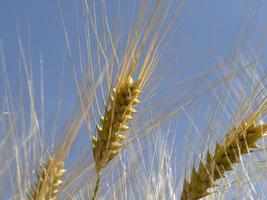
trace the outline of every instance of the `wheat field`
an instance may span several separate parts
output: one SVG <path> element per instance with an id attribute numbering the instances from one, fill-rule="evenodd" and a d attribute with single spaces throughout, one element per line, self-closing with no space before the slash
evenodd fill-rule
<path id="1" fill-rule="evenodd" d="M 42 2 L 13 0 L 9 2 L 0 2 L 0 104 L 0 199 L 29 200 L 86 199 L 155 200 L 240 199 L 267 199 L 265 192 L 267 188 L 267 158 L 265 140 L 267 133 L 267 69 L 265 61 L 266 27 L 266 1 L 228 1 L 140 0 L 51 0 Z"/>

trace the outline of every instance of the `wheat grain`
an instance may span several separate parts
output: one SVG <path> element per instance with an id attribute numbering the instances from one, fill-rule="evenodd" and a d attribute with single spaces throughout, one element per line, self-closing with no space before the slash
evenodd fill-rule
<path id="1" fill-rule="evenodd" d="M 30 195 L 28 195 L 28 200 L 55 200 L 57 196 L 58 193 L 58 189 L 62 183 L 62 178 L 66 170 L 63 168 L 64 164 L 64 162 L 54 157 L 50 157 L 46 165 L 42 166 L 40 172 L 38 176 L 38 180 L 35 186 L 33 187 Z"/>
<path id="2" fill-rule="evenodd" d="M 92 143 L 93 155 L 95 163 L 96 177 L 96 185 L 92 199 L 95 199 L 98 191 L 100 180 L 100 174 L 103 168 L 118 154 L 120 149 L 126 144 L 130 143 L 129 141 L 125 141 L 127 131 L 129 131 L 128 122 L 133 119 L 133 114 L 136 112 L 135 107 L 139 102 L 138 98 L 149 80 L 154 70 L 158 63 L 160 53 L 161 53 L 160 47 L 162 42 L 173 23 L 183 1 L 177 5 L 175 12 L 170 19 L 166 19 L 169 2 L 164 2 L 160 0 L 156 0 L 152 5 L 151 13 L 148 9 L 149 5 L 147 1 L 143 1 L 140 6 L 139 14 L 137 16 L 136 21 L 133 25 L 129 33 L 129 39 L 126 44 L 122 59 L 120 63 L 117 77 L 112 74 L 117 72 L 115 69 L 111 69 L 110 77 L 108 77 L 111 83 L 110 91 L 108 97 L 105 107 L 105 111 L 104 116 L 100 117 L 100 124 L 96 126 L 97 136 L 92 138 Z M 100 41 L 96 30 L 94 29 L 96 40 Z M 117 53 L 112 46 L 114 56 L 117 57 Z M 113 85 L 114 78 L 118 81 Z M 111 41 L 112 45 L 114 46 L 113 41 Z M 137 80 L 133 80 L 135 76 Z"/>
<path id="3" fill-rule="evenodd" d="M 183 190 L 181 198 L 183 200 L 194 200 L 199 199 L 206 196 L 210 194 L 206 189 L 216 186 L 215 182 L 216 180 L 224 178 L 224 172 L 233 170 L 233 164 L 240 162 L 240 156 L 248 153 L 259 147 L 255 143 L 260 139 L 266 134 L 267 130 L 267 124 L 262 125 L 258 125 L 253 121 L 249 123 L 243 122 L 236 128 L 234 127 L 225 137 L 222 146 L 217 143 L 213 155 L 209 152 L 207 153 L 206 162 L 202 161 L 201 160 L 197 171 L 193 168 L 189 182 L 185 180 L 184 183 Z"/>
<path id="4" fill-rule="evenodd" d="M 133 119 L 132 115 L 137 111 L 134 108 L 139 102 L 138 98 L 141 92 L 139 89 L 138 81 L 133 81 L 131 77 L 126 82 L 116 89 L 114 87 L 109 98 L 109 102 L 105 107 L 105 115 L 101 119 L 101 125 L 97 125 L 97 129 L 98 137 L 93 137 L 92 141 L 93 145 L 93 154 L 95 161 L 95 167 L 98 174 L 102 170 L 109 161 L 113 159 L 116 154 L 117 156 L 119 149 L 124 145 L 120 142 L 125 138 L 125 132 L 130 128 L 126 125 L 128 121 Z"/>
<path id="5" fill-rule="evenodd" d="M 109 96 L 108 101 L 105 107 L 105 115 L 101 117 L 101 125 L 96 126 L 98 136 L 92 138 L 93 155 L 95 162 L 95 168 L 97 176 L 97 179 L 93 197 L 94 200 L 98 191 L 100 180 L 100 173 L 103 168 L 117 155 L 119 151 L 123 146 L 121 142 L 125 139 L 125 135 L 129 128 L 126 123 L 134 118 L 132 116 L 136 111 L 134 108 L 139 102 L 138 98 L 141 92 L 140 87 L 140 79 L 134 82 L 131 77 L 127 77 L 127 81 L 123 81 L 119 84 L 117 88 L 113 88 Z"/>

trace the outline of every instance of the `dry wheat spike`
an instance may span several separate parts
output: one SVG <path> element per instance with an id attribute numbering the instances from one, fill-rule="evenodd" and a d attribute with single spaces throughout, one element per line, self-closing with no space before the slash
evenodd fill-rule
<path id="1" fill-rule="evenodd" d="M 139 102 L 138 98 L 141 92 L 139 85 L 139 81 L 134 82 L 132 78 L 129 78 L 126 82 L 122 83 L 117 89 L 113 88 L 110 95 L 109 100 L 105 107 L 105 114 L 101 118 L 101 125 L 97 125 L 97 129 L 98 137 L 93 137 L 92 141 L 93 143 L 93 156 L 94 156 L 96 172 L 100 173 L 101 169 L 105 167 L 105 165 L 117 155 L 119 150 L 123 145 L 121 142 L 125 137 L 125 132 L 130 128 L 126 125 L 128 121 L 133 119 L 132 114 L 136 112 L 134 108 Z"/>
<path id="2" fill-rule="evenodd" d="M 197 171 L 193 168 L 189 182 L 185 180 L 182 193 L 181 200 L 194 200 L 199 199 L 206 196 L 210 194 L 206 189 L 216 186 L 215 181 L 224 177 L 224 172 L 233 170 L 233 164 L 240 162 L 240 156 L 248 153 L 259 147 L 256 144 L 257 140 L 261 139 L 266 134 L 267 130 L 267 124 L 261 125 L 257 125 L 255 122 L 247 123 L 243 121 L 237 128 L 234 127 L 225 137 L 222 146 L 217 143 L 213 153 L 208 152 L 205 163 L 201 160 Z"/>
<path id="3" fill-rule="evenodd" d="M 129 39 L 126 44 L 120 66 L 118 71 L 111 67 L 108 79 L 110 79 L 109 92 L 105 107 L 104 115 L 100 119 L 100 124 L 96 126 L 96 137 L 92 137 L 92 145 L 94 161 L 97 179 L 95 188 L 92 199 L 96 198 L 100 180 L 100 175 L 103 168 L 118 154 L 120 149 L 126 144 L 130 144 L 130 141 L 126 141 L 126 134 L 129 129 L 128 122 L 133 119 L 133 114 L 136 112 L 135 107 L 139 102 L 138 98 L 143 91 L 156 67 L 159 60 L 160 53 L 162 53 L 161 44 L 169 31 L 184 1 L 179 2 L 170 18 L 166 18 L 171 1 L 156 0 L 150 5 L 147 1 L 143 1 L 140 6 L 139 14 L 136 17 L 135 21 L 129 31 Z M 98 42 L 99 40 L 97 34 L 95 33 Z M 115 51 L 113 55 L 117 55 Z"/>
<path id="4" fill-rule="evenodd" d="M 135 81 L 130 77 L 128 77 L 127 81 L 123 81 L 119 84 L 117 88 L 113 88 L 110 93 L 109 98 L 105 107 L 105 114 L 101 118 L 101 125 L 96 126 L 98 136 L 92 138 L 92 142 L 93 154 L 95 162 L 95 168 L 97 176 L 96 186 L 94 192 L 93 199 L 95 199 L 98 190 L 100 179 L 100 173 L 103 168 L 117 155 L 120 149 L 124 145 L 120 142 L 125 139 L 125 134 L 128 129 L 127 122 L 133 119 L 132 115 L 137 111 L 134 108 L 139 102 L 138 98 L 141 92 L 140 79 Z"/>
<path id="5" fill-rule="evenodd" d="M 56 157 L 50 157 L 46 165 L 41 166 L 41 169 L 38 176 L 38 181 L 35 186 L 34 186 L 30 195 L 28 195 L 28 200 L 55 200 L 57 196 L 58 192 L 58 189 L 62 183 L 62 178 L 66 170 L 63 168 L 64 164 L 64 162 L 55 158 Z"/>

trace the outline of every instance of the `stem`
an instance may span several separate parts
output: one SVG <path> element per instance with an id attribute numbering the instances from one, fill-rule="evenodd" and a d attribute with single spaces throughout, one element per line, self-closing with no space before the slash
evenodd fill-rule
<path id="1" fill-rule="evenodd" d="M 99 187 L 100 179 L 100 175 L 101 174 L 97 173 L 97 178 L 95 187 L 92 199 L 93 200 L 97 199 L 96 198 Z"/>

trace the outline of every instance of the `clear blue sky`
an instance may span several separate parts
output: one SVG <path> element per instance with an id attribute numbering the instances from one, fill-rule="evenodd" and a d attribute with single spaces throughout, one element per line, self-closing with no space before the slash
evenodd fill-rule
<path id="1" fill-rule="evenodd" d="M 227 0 L 223 1 L 203 0 L 201 1 L 186 1 L 184 11 L 188 12 L 187 14 L 183 13 L 183 18 L 177 20 L 177 22 L 183 21 L 174 37 L 173 42 L 169 45 L 168 54 L 163 57 L 162 62 L 167 60 L 174 69 L 183 68 L 189 65 L 193 71 L 196 69 L 213 64 L 226 55 L 237 45 L 238 39 L 246 34 L 250 34 L 249 40 L 262 33 L 265 27 L 266 19 L 266 2 L 262 1 L 237 1 Z M 28 0 L 23 1 L 17 0 L 1 0 L 0 13 L 0 39 L 4 42 L 5 56 L 11 73 L 17 73 L 18 49 L 17 35 L 20 34 L 24 42 L 25 46 L 30 46 L 32 63 L 38 65 L 40 54 L 43 58 L 45 67 L 45 77 L 50 77 L 51 82 L 46 82 L 48 88 L 53 88 L 53 80 L 57 79 L 61 69 L 64 50 L 64 36 L 57 1 L 53 0 L 42 1 Z M 76 31 L 75 18 L 75 1 L 71 0 L 63 0 L 62 4 L 65 21 L 73 35 Z M 121 15 L 125 15 L 124 10 L 127 6 L 127 1 L 112 0 L 107 2 L 107 9 L 109 13 L 113 13 L 120 3 L 121 8 Z M 251 47 L 257 43 L 249 43 Z M 54 96 L 53 90 L 49 90 Z M 82 1 L 77 1 L 78 5 Z M 81 23 L 81 18 L 78 19 Z M 34 69 L 39 67 L 35 66 Z"/>

